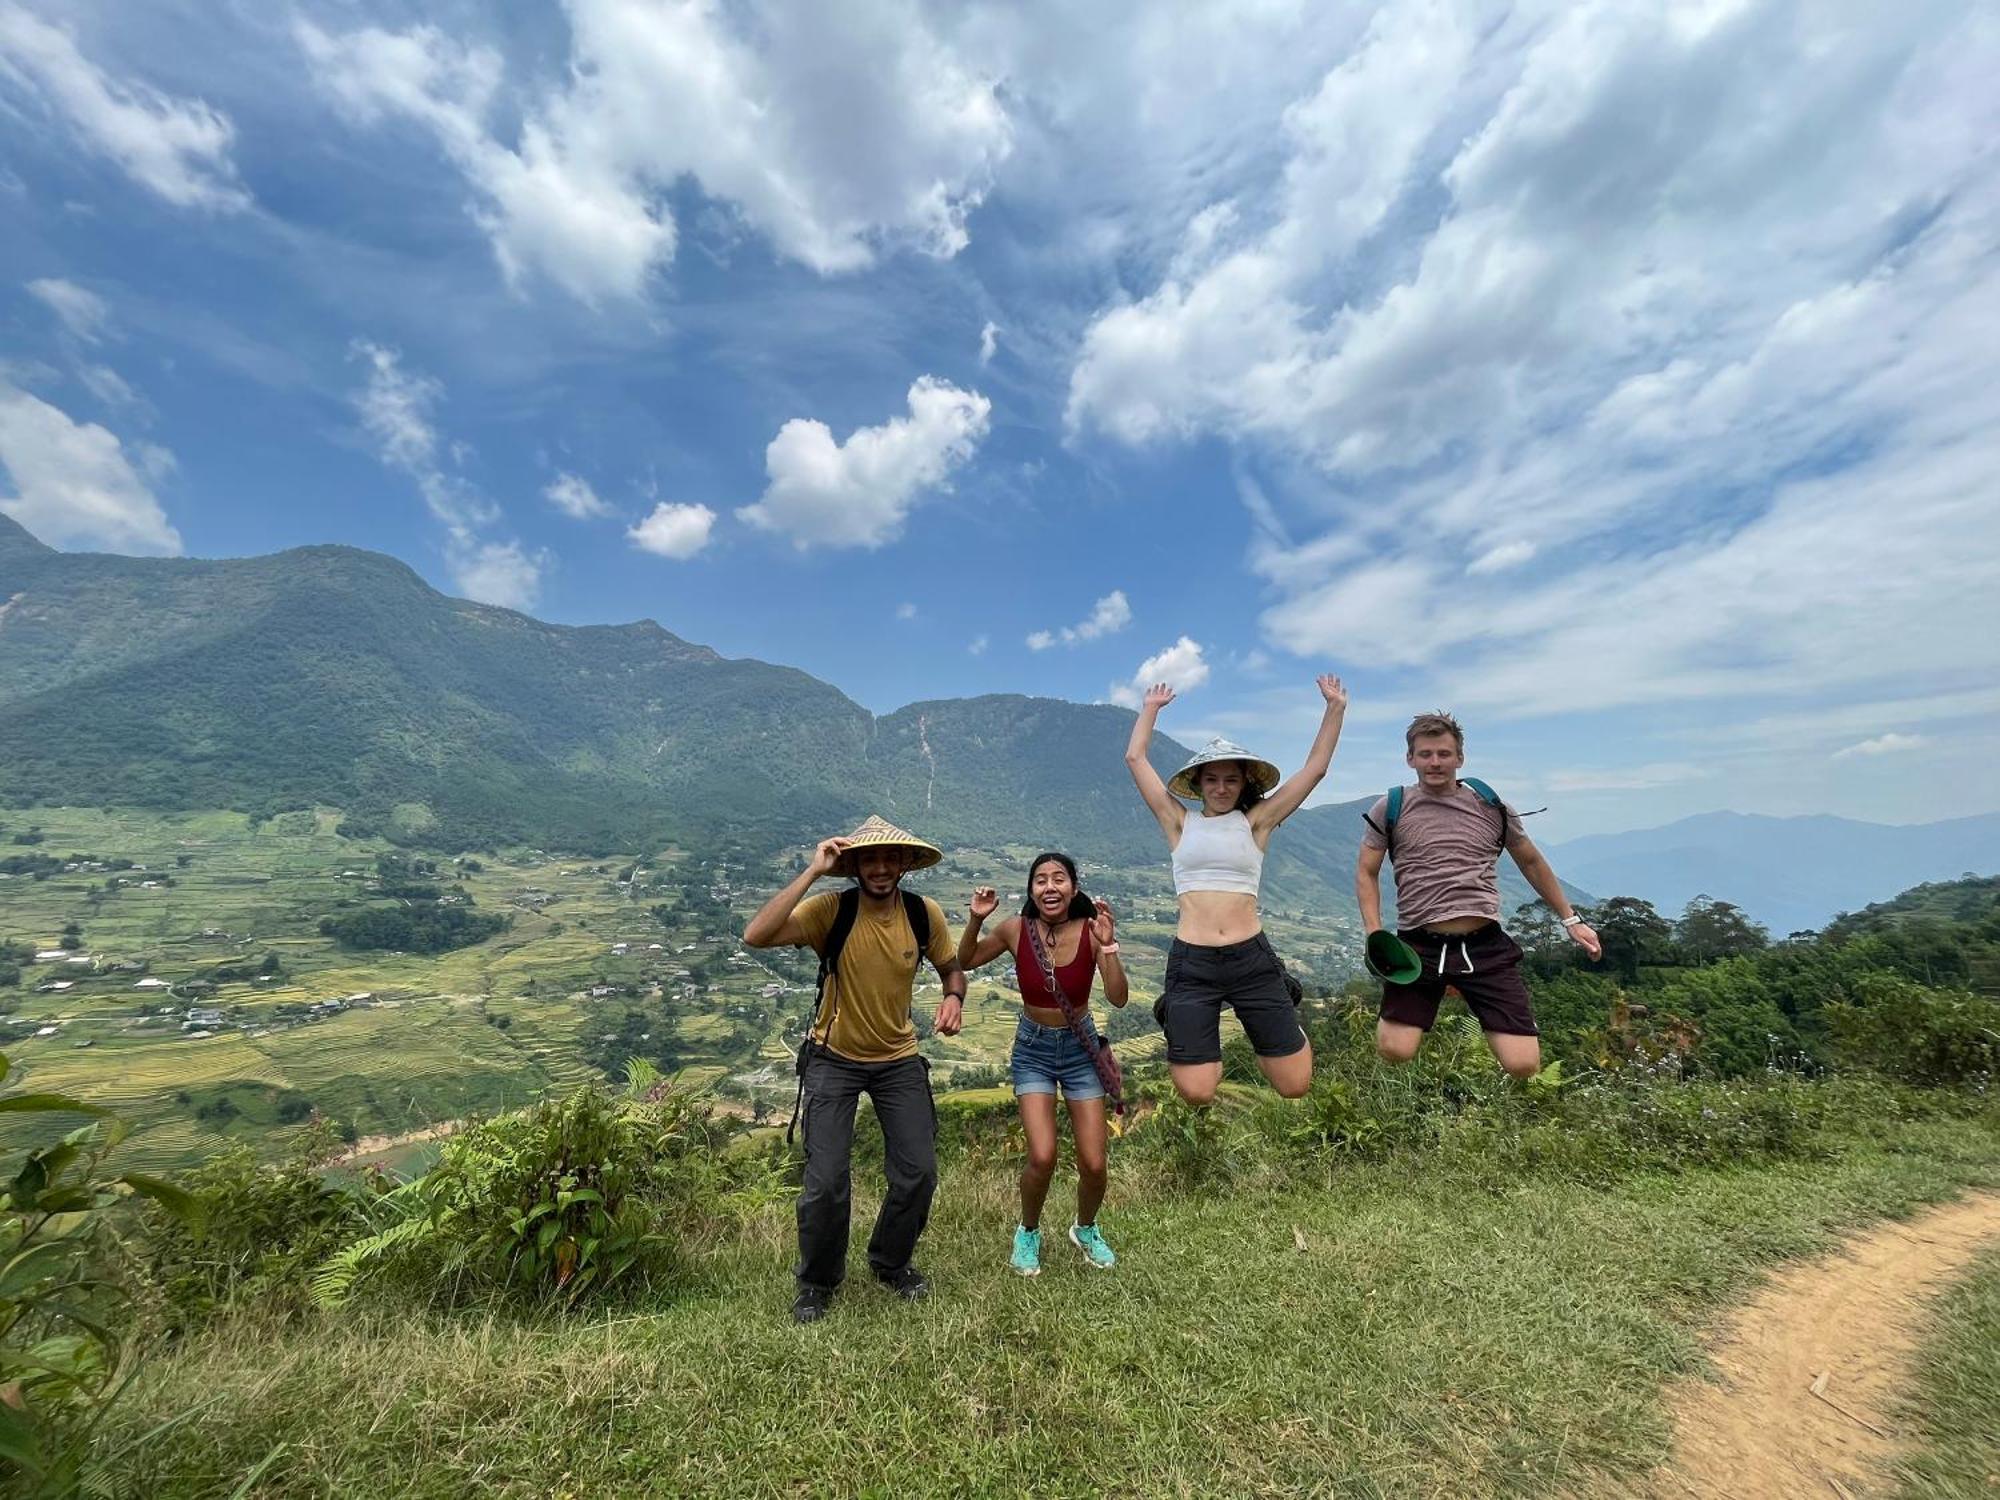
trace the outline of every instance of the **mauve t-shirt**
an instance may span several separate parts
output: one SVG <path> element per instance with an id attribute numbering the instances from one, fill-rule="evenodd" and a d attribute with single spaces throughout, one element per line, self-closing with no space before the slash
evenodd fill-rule
<path id="1" fill-rule="evenodd" d="M 1420 785 L 1406 788 L 1390 856 L 1396 892 L 1397 926 L 1406 929 L 1460 917 L 1500 918 L 1496 868 L 1501 836 L 1501 811 L 1486 804 L 1472 789 L 1460 783 L 1452 795 L 1432 795 Z M 1362 840 L 1364 847 L 1383 849 L 1390 847 L 1378 830 L 1385 824 L 1388 800 L 1384 795 L 1370 809 Z M 1515 853 L 1532 846 L 1513 807 L 1506 805 L 1507 849 Z"/>

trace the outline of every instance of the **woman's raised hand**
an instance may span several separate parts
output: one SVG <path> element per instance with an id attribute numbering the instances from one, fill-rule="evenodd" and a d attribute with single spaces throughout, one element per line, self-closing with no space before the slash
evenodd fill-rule
<path id="1" fill-rule="evenodd" d="M 1317 679 L 1317 685 L 1328 707 L 1343 709 L 1347 706 L 1348 694 L 1339 677 L 1331 674 L 1322 674 Z"/>
<path id="2" fill-rule="evenodd" d="M 1145 693 L 1142 702 L 1145 708 L 1157 711 L 1173 701 L 1176 691 L 1164 681 L 1152 685 Z"/>
<path id="3" fill-rule="evenodd" d="M 1115 917 L 1109 904 L 1101 899 L 1095 899 L 1096 912 L 1091 929 L 1094 943 L 1100 948 L 1115 942 Z"/>
<path id="4" fill-rule="evenodd" d="M 975 889 L 970 902 L 970 912 L 973 918 L 983 920 L 994 912 L 998 906 L 998 897 L 996 889 L 991 886 L 980 886 Z"/>

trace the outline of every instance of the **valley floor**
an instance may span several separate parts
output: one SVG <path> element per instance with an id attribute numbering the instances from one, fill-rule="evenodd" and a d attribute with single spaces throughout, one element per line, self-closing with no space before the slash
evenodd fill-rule
<path id="1" fill-rule="evenodd" d="M 789 1223 L 782 1204 L 689 1268 L 683 1285 L 621 1310 L 561 1321 L 490 1312 L 418 1316 L 365 1307 L 290 1328 L 249 1316 L 157 1361 L 115 1418 L 107 1447 L 182 1415 L 117 1473 L 116 1492 L 160 1496 L 1016 1495 L 1020 1494 L 1454 1496 L 1641 1493 L 1672 1444 L 1670 1383 L 1704 1371 L 1703 1338 L 1776 1262 L 1826 1251 L 1853 1228 L 2000 1182 L 2000 1142 L 1987 1123 L 1939 1120 L 1888 1125 L 1827 1161 L 1630 1178 L 1610 1188 L 1428 1171 L 1417 1157 L 1328 1166 L 1318 1181 L 1174 1194 L 1115 1178 L 1104 1224 L 1122 1258 L 1114 1273 L 1089 1272 L 1062 1241 L 1064 1178 L 1050 1200 L 1047 1269 L 1033 1281 L 1006 1271 L 1013 1182 L 1003 1159 L 952 1164 L 919 1260 L 937 1284 L 932 1302 L 908 1308 L 868 1284 L 859 1248 L 872 1202 L 857 1203 L 856 1275 L 824 1324 L 801 1330 L 787 1320 Z M 1962 1372 L 1991 1365 L 2000 1328 L 1989 1318 L 1979 1344 L 1926 1356 L 1943 1394 L 1915 1394 L 1950 1439 L 1982 1400 Z"/>

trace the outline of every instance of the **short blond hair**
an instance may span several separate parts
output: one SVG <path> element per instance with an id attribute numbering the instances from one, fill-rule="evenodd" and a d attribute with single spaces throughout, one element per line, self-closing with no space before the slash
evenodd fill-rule
<path id="1" fill-rule="evenodd" d="M 1417 738 L 1446 734 L 1452 737 L 1458 750 L 1462 753 L 1464 746 L 1464 736 L 1461 726 L 1449 712 L 1436 711 L 1417 715 L 1406 729 L 1406 751 L 1413 753 Z"/>

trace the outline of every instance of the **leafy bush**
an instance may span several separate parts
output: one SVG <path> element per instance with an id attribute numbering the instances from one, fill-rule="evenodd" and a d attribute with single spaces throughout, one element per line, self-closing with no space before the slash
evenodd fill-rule
<path id="1" fill-rule="evenodd" d="M 197 1325 L 234 1301 L 251 1301 L 285 1314 L 307 1307 L 309 1274 L 328 1257 L 372 1227 L 369 1205 L 388 1189 L 381 1177 L 369 1173 L 350 1186 L 327 1181 L 323 1169 L 339 1147 L 335 1127 L 324 1123 L 307 1130 L 286 1160 L 261 1165 L 249 1146 L 237 1146 L 211 1158 L 187 1177 L 184 1185 L 198 1212 L 188 1221 L 157 1212 L 149 1217 L 142 1249 L 167 1324 L 177 1329 Z"/>
<path id="2" fill-rule="evenodd" d="M 1848 1065 L 1873 1069 L 1918 1085 L 1989 1088 L 2000 1073 L 2000 1002 L 1970 993 L 1933 990 L 1887 973 L 1863 977 L 1854 1003 L 1830 1005 L 1825 1014 L 1839 1058 Z"/>
<path id="3" fill-rule="evenodd" d="M 392 950 L 415 953 L 436 953 L 476 944 L 507 928 L 509 918 L 458 907 L 420 907 L 408 908 L 370 908 L 340 916 L 322 918 L 318 930 L 343 947 L 355 950 Z"/>
<path id="4" fill-rule="evenodd" d="M 108 1111 L 58 1094 L 32 1093 L 0 1097 L 0 1113 L 67 1113 L 95 1117 L 53 1144 L 28 1152 L 0 1195 L 0 1467 L 33 1477 L 43 1493 L 69 1493 L 80 1481 L 90 1429 L 122 1390 L 137 1366 L 131 1295 L 123 1280 L 109 1213 L 136 1191 L 176 1214 L 190 1217 L 196 1210 L 185 1194 L 166 1182 L 137 1174 L 108 1175 L 104 1161 L 123 1139 L 127 1128 Z M 0 1080 L 10 1069 L 0 1054 Z"/>
<path id="5" fill-rule="evenodd" d="M 428 1298 L 503 1293 L 543 1302 L 571 1302 L 628 1281 L 661 1276 L 676 1267 L 686 1238 L 724 1214 L 732 1191 L 767 1200 L 776 1188 L 767 1161 L 722 1152 L 729 1133 L 707 1106 L 669 1088 L 651 1066 L 636 1058 L 628 1067 L 632 1089 L 619 1096 L 593 1084 L 513 1114 L 481 1121 L 451 1137 L 430 1174 L 377 1200 L 387 1226 L 330 1258 L 314 1276 L 313 1295 L 325 1306 L 339 1305 L 363 1276 L 397 1283 Z"/>

